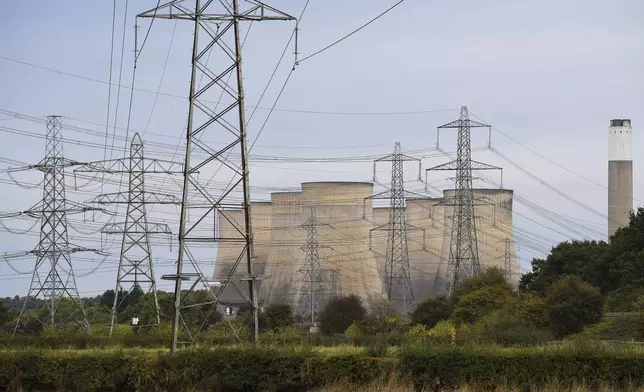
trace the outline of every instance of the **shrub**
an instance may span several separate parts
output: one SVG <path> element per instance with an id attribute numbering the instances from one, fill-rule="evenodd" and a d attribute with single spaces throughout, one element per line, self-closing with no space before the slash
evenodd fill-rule
<path id="1" fill-rule="evenodd" d="M 606 326 L 599 330 L 600 338 L 608 340 L 633 341 L 644 341 L 644 312 L 638 312 L 640 313 L 627 314 L 616 318 L 607 323 L 601 323 L 597 324 Z"/>
<path id="2" fill-rule="evenodd" d="M 547 327 L 547 321 L 545 321 L 545 304 L 543 299 L 531 293 L 519 293 L 514 300 L 509 303 L 508 309 L 511 314 L 524 322 L 529 326 L 542 329 Z"/>
<path id="3" fill-rule="evenodd" d="M 404 330 L 406 328 L 407 324 L 406 320 L 400 317 L 390 303 L 384 299 L 380 299 L 372 302 L 370 306 L 370 310 L 360 323 L 363 330 L 368 333 L 372 334 L 385 333 L 390 333 L 396 331 Z"/>
<path id="4" fill-rule="evenodd" d="M 361 329 L 360 325 L 355 322 L 353 322 L 346 330 L 344 333 L 345 338 L 351 342 L 354 342 L 356 338 L 360 337 L 364 335 L 364 333 Z"/>
<path id="5" fill-rule="evenodd" d="M 342 333 L 354 322 L 360 322 L 366 316 L 366 310 L 362 303 L 361 299 L 356 295 L 353 294 L 348 296 L 334 297 L 328 302 L 323 310 L 319 315 L 320 328 L 325 334 Z"/>
<path id="6" fill-rule="evenodd" d="M 455 343 L 456 335 L 456 330 L 453 324 L 450 321 L 444 320 L 438 322 L 433 328 L 428 331 L 428 335 L 431 342 L 438 344 L 451 344 Z"/>
<path id="7" fill-rule="evenodd" d="M 496 311 L 484 317 L 476 324 L 476 337 L 479 342 L 506 345 L 534 345 L 546 342 L 552 339 L 552 335 L 546 331 L 540 330 L 531 325 L 525 320 L 510 314 L 505 311 Z"/>
<path id="8" fill-rule="evenodd" d="M 411 316 L 411 320 L 412 324 L 421 324 L 431 328 L 435 326 L 440 321 L 449 319 L 453 308 L 450 300 L 445 296 L 439 296 L 431 298 L 427 298 L 417 306 Z"/>
<path id="9" fill-rule="evenodd" d="M 416 343 L 425 344 L 430 341 L 429 329 L 420 323 L 416 325 L 412 326 L 406 334 L 407 340 L 408 338 L 408 343 L 413 344 L 418 344 Z"/>
<path id="10" fill-rule="evenodd" d="M 498 308 L 506 304 L 510 298 L 510 294 L 503 287 L 495 286 L 488 286 L 461 296 L 452 315 L 452 318 L 455 324 L 467 323 L 472 324 L 479 320 L 485 315 L 493 310 Z"/>
<path id="11" fill-rule="evenodd" d="M 273 303 L 266 308 L 264 312 L 264 317 L 266 328 L 271 329 L 277 329 L 287 327 L 293 325 L 294 321 L 292 315 L 293 311 L 291 307 L 288 303 Z M 261 322 L 259 326 L 262 326 Z"/>
<path id="12" fill-rule="evenodd" d="M 512 290 L 506 278 L 503 270 L 497 267 L 491 267 L 484 270 L 482 273 L 469 278 L 454 287 L 451 297 L 453 304 L 457 304 L 461 297 L 484 288 L 495 287 L 510 294 Z"/>
<path id="13" fill-rule="evenodd" d="M 582 331 L 584 326 L 593 324 L 601 320 L 603 313 L 603 301 L 598 289 L 584 282 L 578 277 L 567 276 L 561 279 L 553 284 L 549 290 L 545 301 L 548 320 L 551 328 L 556 337 L 562 337 Z"/>

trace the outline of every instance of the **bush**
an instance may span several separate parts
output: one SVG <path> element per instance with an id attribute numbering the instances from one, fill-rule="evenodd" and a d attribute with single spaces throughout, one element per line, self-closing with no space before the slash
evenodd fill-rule
<path id="1" fill-rule="evenodd" d="M 540 330 L 529 324 L 526 320 L 519 318 L 504 311 L 496 311 L 486 316 L 476 324 L 476 337 L 479 342 L 506 345 L 519 345 L 524 346 L 544 343 L 552 339 L 552 335 L 546 331 Z"/>
<path id="2" fill-rule="evenodd" d="M 243 348 L 220 348 L 213 350 L 196 350 L 180 351 L 174 355 L 139 352 L 77 352 L 0 352 L 0 385 L 12 390 L 57 390 L 146 391 L 214 391 L 218 392 L 289 391 L 307 390 L 334 382 L 343 381 L 359 384 L 372 381 L 391 372 L 392 368 L 390 361 L 354 354 L 321 355 L 309 350 L 279 349 L 256 347 Z"/>
<path id="3" fill-rule="evenodd" d="M 469 294 L 484 288 L 497 287 L 499 290 L 507 292 L 508 294 L 512 292 L 511 287 L 506 279 L 504 271 L 497 267 L 491 267 L 486 269 L 480 274 L 469 278 L 454 287 L 451 298 L 453 304 L 457 304 L 461 297 Z"/>
<path id="4" fill-rule="evenodd" d="M 596 391 L 601 387 L 627 391 L 629 387 L 636 388 L 644 385 L 644 358 L 642 354 L 624 353 L 610 353 L 606 351 L 551 350 L 523 348 L 518 348 L 511 350 L 471 350 L 459 348 L 435 348 L 431 350 L 421 347 L 406 347 L 399 355 L 398 368 L 403 378 L 413 381 L 416 390 L 429 390 L 438 377 L 442 390 L 454 390 L 465 383 L 474 391 L 481 390 L 493 391 L 505 386 L 504 390 L 515 390 L 532 391 L 556 384 L 558 390 L 567 390 L 580 385 L 585 385 Z"/>
<path id="5" fill-rule="evenodd" d="M 265 327 L 269 329 L 277 329 L 287 327 L 293 325 L 294 322 L 293 317 L 293 311 L 291 307 L 288 303 L 274 303 L 265 308 L 264 315 Z M 259 325 L 263 327 L 261 323 Z"/>
<path id="6" fill-rule="evenodd" d="M 360 325 L 355 322 L 353 322 L 346 330 L 344 333 L 345 338 L 351 342 L 353 342 L 355 339 L 364 335 L 363 331 L 361 330 Z"/>
<path id="7" fill-rule="evenodd" d="M 455 309 L 451 317 L 456 325 L 466 323 L 472 324 L 479 320 L 488 313 L 503 306 L 509 301 L 510 295 L 503 287 L 497 286 L 487 286 L 472 292 L 462 295 L 458 301 Z"/>
<path id="8" fill-rule="evenodd" d="M 508 305 L 508 310 L 510 314 L 527 324 L 529 326 L 540 329 L 546 328 L 548 324 L 546 320 L 545 304 L 543 299 L 531 293 L 519 293 Z"/>
<path id="9" fill-rule="evenodd" d="M 453 308 L 450 300 L 445 296 L 439 296 L 431 298 L 427 298 L 417 306 L 411 316 L 411 320 L 412 324 L 421 324 L 431 328 L 435 326 L 440 321 L 449 319 Z"/>
<path id="10" fill-rule="evenodd" d="M 640 312 L 638 313 L 628 314 L 621 316 L 609 321 L 608 323 L 602 323 L 605 327 L 599 330 L 600 339 L 626 341 L 644 341 L 644 312 Z"/>
<path id="11" fill-rule="evenodd" d="M 562 337 L 582 331 L 585 325 L 591 325 L 600 321 L 603 315 L 603 301 L 598 289 L 584 282 L 578 277 L 565 277 L 554 283 L 548 291 L 545 303 L 549 323 L 552 330 L 556 337 Z"/>
<path id="12" fill-rule="evenodd" d="M 407 339 L 409 344 L 427 344 L 430 340 L 429 329 L 422 324 L 418 324 L 411 327 L 410 329 L 406 334 Z"/>
<path id="13" fill-rule="evenodd" d="M 453 324 L 449 321 L 444 320 L 438 322 L 433 328 L 428 331 L 428 334 L 431 342 L 437 344 L 452 344 L 455 342 L 456 334 L 456 330 Z"/>
<path id="14" fill-rule="evenodd" d="M 373 334 L 384 333 L 388 333 L 405 330 L 408 324 L 405 319 L 401 318 L 389 302 L 384 299 L 382 299 L 371 302 L 370 310 L 360 323 L 363 330 L 367 333 Z"/>
<path id="15" fill-rule="evenodd" d="M 353 294 L 348 296 L 334 297 L 328 302 L 323 310 L 319 315 L 320 328 L 325 334 L 342 333 L 354 322 L 359 322 L 365 318 L 366 310 L 362 303 L 361 299 L 356 295 Z"/>

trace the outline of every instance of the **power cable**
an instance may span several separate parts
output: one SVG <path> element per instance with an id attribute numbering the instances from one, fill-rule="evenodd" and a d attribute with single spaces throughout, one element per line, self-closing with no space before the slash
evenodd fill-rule
<path id="1" fill-rule="evenodd" d="M 110 63 L 109 68 L 108 91 L 107 108 L 106 114 L 105 131 L 105 148 L 104 152 L 103 159 L 106 159 L 107 153 L 107 149 L 109 130 L 110 109 L 111 103 L 112 78 L 113 70 L 114 39 L 115 35 L 116 8 L 116 0 L 114 0 L 113 4 L 112 27 L 111 36 Z"/>
<path id="2" fill-rule="evenodd" d="M 400 0 L 389 8 L 377 16 L 348 34 L 330 44 L 323 48 L 313 53 L 298 61 L 298 64 L 319 54 L 327 50 L 343 41 L 363 29 L 383 16 L 395 8 L 399 5 L 404 2 L 404 0 Z"/>
<path id="3" fill-rule="evenodd" d="M 459 110 L 457 109 L 422 110 L 410 111 L 402 111 L 382 112 L 378 111 L 368 112 L 351 112 L 329 111 L 322 111 L 280 108 L 276 108 L 272 111 L 303 114 L 324 115 L 349 116 L 394 116 L 431 114 L 441 112 Z M 96 83 L 108 85 L 111 84 L 108 81 L 92 78 L 64 71 L 54 69 L 0 55 L 0 59 L 45 71 Z M 174 94 L 160 92 L 159 95 L 186 101 L 187 97 Z M 152 94 L 157 94 L 156 91 L 139 88 L 133 88 L 137 91 Z M 271 110 L 271 108 L 250 105 L 246 105 L 247 108 L 253 108 L 257 107 L 258 110 Z M 120 88 L 131 89 L 134 87 L 121 85 Z M 206 102 L 214 103 L 212 101 L 202 100 Z M 118 86 L 116 83 L 111 86 Z"/>

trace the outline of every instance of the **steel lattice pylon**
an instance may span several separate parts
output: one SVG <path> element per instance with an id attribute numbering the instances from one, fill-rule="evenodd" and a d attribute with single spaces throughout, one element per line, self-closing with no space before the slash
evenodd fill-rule
<path id="1" fill-rule="evenodd" d="M 391 162 L 391 186 L 390 190 L 374 195 L 371 199 L 389 199 L 390 214 L 388 223 L 375 228 L 370 231 L 380 230 L 388 232 L 387 244 L 385 258 L 385 274 L 383 288 L 383 293 L 389 302 L 405 316 L 411 313 L 415 306 L 415 302 L 412 288 L 407 238 L 408 230 L 423 230 L 423 250 L 426 245 L 425 230 L 411 225 L 406 222 L 406 208 L 405 201 L 407 196 L 424 197 L 423 195 L 415 194 L 404 190 L 403 166 L 405 161 L 417 161 L 419 165 L 419 180 L 420 178 L 420 160 L 403 154 L 399 142 L 395 143 L 394 153 L 378 159 L 374 163 L 374 182 L 375 180 L 375 167 L 378 162 Z"/>
<path id="2" fill-rule="evenodd" d="M 182 174 L 182 164 L 163 160 L 146 158 L 144 154 L 144 145 L 138 133 L 131 140 L 130 157 L 87 163 L 74 170 L 74 174 L 96 172 L 114 174 L 129 174 L 129 188 L 127 192 L 108 193 L 97 196 L 88 202 L 101 205 L 112 204 L 127 204 L 125 222 L 107 223 L 102 230 L 103 235 L 122 235 L 122 239 L 110 327 L 110 335 L 115 325 L 118 311 L 132 288 L 138 288 L 145 294 L 153 293 L 152 301 L 156 316 L 154 320 L 141 320 L 146 325 L 161 323 L 152 258 L 152 251 L 150 243 L 150 235 L 157 234 L 171 235 L 172 231 L 166 223 L 147 222 L 147 204 L 180 204 L 179 200 L 173 195 L 145 191 L 145 173 L 164 174 Z M 128 290 L 127 295 L 119 295 L 124 290 Z"/>
<path id="3" fill-rule="evenodd" d="M 318 249 L 326 246 L 319 244 L 317 230 L 319 224 L 316 217 L 315 209 L 311 207 L 308 219 L 301 227 L 307 231 L 307 241 L 301 248 L 305 253 L 305 260 L 303 266 L 297 271 L 301 274 L 301 278 L 296 298 L 295 309 L 304 317 L 310 318 L 311 325 L 315 322 L 321 307 L 327 299 L 323 287 L 323 280 L 321 272 L 320 259 Z"/>
<path id="4" fill-rule="evenodd" d="M 172 353 L 176 350 L 181 326 L 189 344 L 193 339 L 181 315 L 183 298 L 198 287 L 211 291 L 199 264 L 197 252 L 210 242 L 214 248 L 216 242 L 235 242 L 244 244 L 239 256 L 233 264 L 228 277 L 224 279 L 211 301 L 203 304 L 213 307 L 222 303 L 218 298 L 228 285 L 233 285 L 244 299 L 243 303 L 228 303 L 224 305 L 251 308 L 254 314 L 254 340 L 259 342 L 258 307 L 254 272 L 252 267 L 253 255 L 253 240 L 250 213 L 250 194 L 247 139 L 242 71 L 242 58 L 240 36 L 240 21 L 294 20 L 294 18 L 258 1 L 247 0 L 248 8 L 240 10 L 239 0 L 232 0 L 231 4 L 222 0 L 194 0 L 193 7 L 186 7 L 183 0 L 175 0 L 140 14 L 139 17 L 190 20 L 194 25 L 191 80 L 190 84 L 184 172 L 184 182 L 179 233 L 179 251 L 176 274 L 163 277 L 175 281 L 175 315 L 173 323 Z M 221 238 L 217 236 L 217 211 L 244 208 L 244 223 L 229 222 L 241 235 L 234 238 Z M 212 194 L 195 176 L 197 170 L 213 172 L 230 184 L 219 194 Z M 239 150 L 239 162 L 229 159 L 234 148 Z M 236 267 L 244 260 L 246 265 L 245 275 L 241 275 Z M 235 280 L 248 282 L 248 289 L 237 288 Z M 187 291 L 182 290 L 182 283 L 189 280 L 193 282 Z M 215 56 L 216 68 L 208 65 L 211 55 Z M 223 143 L 224 147 L 207 142 L 208 139 Z M 235 83 L 228 84 L 229 76 L 234 76 Z M 198 85 L 199 79 L 204 81 L 203 87 Z M 219 214 L 226 219 L 226 214 Z"/>
<path id="5" fill-rule="evenodd" d="M 72 301 L 75 314 L 70 317 L 89 333 L 90 327 L 76 284 L 71 257 L 72 253 L 87 251 L 101 252 L 97 250 L 71 245 L 68 240 L 67 215 L 95 210 L 66 200 L 64 168 L 78 163 L 63 158 L 62 125 L 60 116 L 47 116 L 46 156 L 39 164 L 28 167 L 38 169 L 44 173 L 43 197 L 41 202 L 29 210 L 20 213 L 7 215 L 25 215 L 41 219 L 39 244 L 34 250 L 14 255 L 5 255 L 6 258 L 29 254 L 35 254 L 37 259 L 30 286 L 14 329 L 14 334 L 20 329 L 21 321 L 31 300 L 40 297 L 45 299 L 48 312 L 46 323 L 59 327 L 69 320 L 58 317 L 58 311 L 62 298 L 68 298 Z"/>
<path id="6" fill-rule="evenodd" d="M 472 170 L 501 170 L 497 167 L 471 160 L 471 141 L 470 134 L 471 128 L 484 127 L 490 129 L 489 125 L 470 120 L 467 106 L 462 106 L 459 119 L 439 127 L 439 133 L 437 137 L 437 148 L 440 135 L 440 129 L 458 129 L 457 144 L 457 158 L 453 161 L 426 170 L 452 170 L 456 172 L 455 180 L 455 193 L 453 197 L 444 199 L 440 205 L 453 207 L 453 211 L 450 242 L 450 249 L 446 279 L 446 291 L 449 296 L 454 286 L 465 279 L 481 272 L 478 249 L 475 213 L 474 209 L 475 205 L 487 205 L 492 204 L 488 199 L 474 196 L 472 181 Z"/>

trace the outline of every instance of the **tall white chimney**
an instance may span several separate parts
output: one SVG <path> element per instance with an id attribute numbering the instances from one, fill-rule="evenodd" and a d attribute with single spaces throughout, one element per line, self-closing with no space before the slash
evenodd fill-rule
<path id="1" fill-rule="evenodd" d="M 630 119 L 613 119 L 610 123 L 608 139 L 608 233 L 609 239 L 616 232 L 619 227 L 627 226 L 629 222 L 629 215 L 633 207 L 632 203 L 633 199 L 633 178 L 632 155 L 632 128 Z"/>

